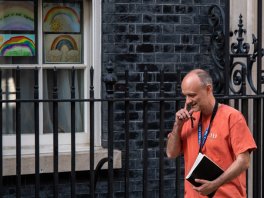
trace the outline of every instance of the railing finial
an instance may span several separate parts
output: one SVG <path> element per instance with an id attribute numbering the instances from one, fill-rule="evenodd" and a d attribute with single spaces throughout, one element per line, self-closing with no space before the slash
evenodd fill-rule
<path id="1" fill-rule="evenodd" d="M 117 77 L 116 76 L 113 72 L 113 66 L 112 61 L 109 61 L 106 67 L 107 73 L 104 77 L 103 79 L 105 83 L 106 87 L 107 97 L 113 97 L 114 90 L 114 86 L 117 81 Z"/>

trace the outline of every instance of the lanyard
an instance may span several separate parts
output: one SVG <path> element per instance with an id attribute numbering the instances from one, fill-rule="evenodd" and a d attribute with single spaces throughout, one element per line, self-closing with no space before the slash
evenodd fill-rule
<path id="1" fill-rule="evenodd" d="M 214 106 L 212 114 L 208 128 L 206 129 L 204 133 L 203 138 L 202 137 L 202 114 L 201 112 L 200 117 L 198 125 L 198 140 L 199 148 L 199 152 L 201 152 L 202 148 L 204 145 L 208 136 L 209 132 L 210 132 L 211 124 L 216 114 L 218 108 L 218 104 L 217 101 L 216 101 Z"/>

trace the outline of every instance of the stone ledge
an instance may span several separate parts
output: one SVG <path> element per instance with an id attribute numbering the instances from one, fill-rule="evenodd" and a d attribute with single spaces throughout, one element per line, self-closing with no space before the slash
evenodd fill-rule
<path id="1" fill-rule="evenodd" d="M 29 152 L 35 150 L 28 148 L 24 150 L 22 147 L 21 172 L 22 175 L 33 174 L 35 173 L 35 157 L 34 152 Z M 15 148 L 9 148 L 6 150 L 4 150 L 3 161 L 3 175 L 6 176 L 12 175 L 16 175 L 16 161 Z M 76 171 L 81 171 L 90 170 L 90 154 L 89 145 L 80 147 L 83 149 L 76 148 Z M 53 173 L 53 151 L 49 152 L 44 149 L 45 152 L 40 152 L 40 173 Z M 70 145 L 59 152 L 59 172 L 67 172 L 71 171 L 71 152 L 67 149 Z M 95 147 L 94 160 L 94 164 L 95 168 L 99 161 L 107 156 L 108 150 L 101 147 Z M 121 151 L 118 150 L 114 150 L 114 154 L 113 165 L 114 169 L 118 169 L 121 168 Z M 108 166 L 106 162 L 102 168 L 107 170 Z"/>

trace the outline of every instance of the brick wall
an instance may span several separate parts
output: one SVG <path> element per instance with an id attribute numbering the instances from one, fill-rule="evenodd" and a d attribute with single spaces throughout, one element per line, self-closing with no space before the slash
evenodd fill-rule
<path id="1" fill-rule="evenodd" d="M 208 8 L 213 4 L 224 5 L 220 0 L 112 0 L 103 0 L 103 32 L 102 59 L 104 67 L 112 60 L 114 71 L 118 78 L 118 82 L 116 88 L 116 97 L 123 97 L 123 93 L 124 73 L 125 69 L 129 69 L 129 87 L 130 97 L 143 97 L 143 72 L 145 68 L 148 70 L 148 78 L 150 83 L 148 87 L 149 92 L 148 97 L 153 98 L 159 96 L 159 73 L 160 69 L 165 69 L 165 86 L 166 96 L 175 96 L 176 70 L 186 71 L 196 68 L 203 68 L 208 69 L 213 65 L 209 50 L 210 38 L 212 31 L 208 24 Z M 130 176 L 131 184 L 130 189 L 132 197 L 142 197 L 143 175 L 143 142 L 142 103 L 133 102 L 130 106 L 130 121 L 129 125 L 130 139 Z M 151 181 L 149 185 L 149 191 L 150 197 L 158 197 L 159 167 L 158 149 L 159 135 L 159 105 L 153 103 L 149 105 L 148 138 L 148 142 L 149 148 L 148 150 L 149 160 L 148 176 Z M 114 118 L 115 122 L 114 129 L 115 147 L 124 151 L 124 103 L 120 102 L 115 105 L 116 112 Z M 175 177 L 176 173 L 174 160 L 165 159 L 165 197 L 175 197 Z M 166 121 L 165 121 L 166 133 L 170 130 L 174 119 L 175 107 L 175 103 L 166 103 Z M 122 190 L 124 190 L 124 179 L 122 175 L 115 177 L 115 183 L 122 187 L 118 197 L 122 197 Z M 104 145 L 107 145 L 107 131 L 104 130 L 103 137 Z M 183 198 L 183 178 L 181 178 L 181 195 Z M 103 129 L 107 129 L 107 124 L 105 121 Z M 107 111 L 102 114 L 107 116 Z"/>

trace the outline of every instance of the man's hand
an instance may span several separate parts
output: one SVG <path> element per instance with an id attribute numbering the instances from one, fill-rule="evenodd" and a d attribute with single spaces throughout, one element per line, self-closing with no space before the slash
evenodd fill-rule
<path id="1" fill-rule="evenodd" d="M 200 194 L 204 196 L 208 195 L 217 190 L 218 189 L 218 185 L 217 187 L 216 184 L 212 181 L 205 180 L 201 179 L 196 179 L 195 180 L 197 183 L 201 183 L 202 185 L 198 187 L 193 186 L 193 189 L 197 191 Z"/>
<path id="2" fill-rule="evenodd" d="M 175 121 L 180 128 L 185 122 L 191 118 L 192 118 L 192 116 L 193 110 L 190 108 L 186 108 L 191 106 L 189 105 L 191 104 L 185 104 L 185 108 L 183 108 L 176 112 L 175 119 Z"/>

